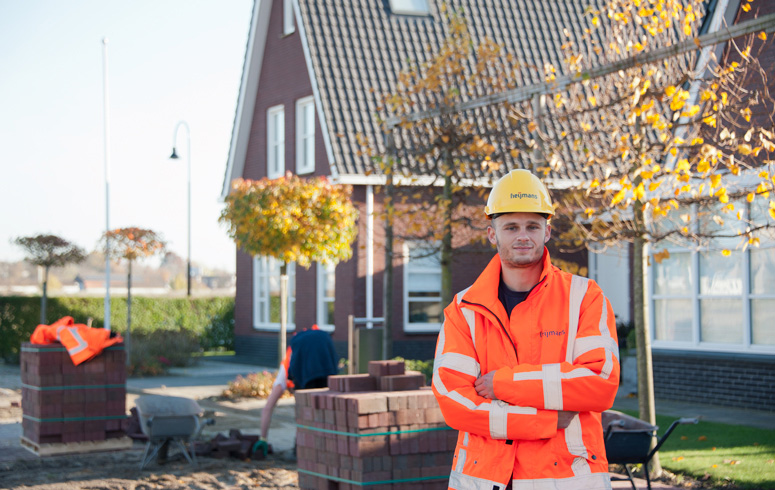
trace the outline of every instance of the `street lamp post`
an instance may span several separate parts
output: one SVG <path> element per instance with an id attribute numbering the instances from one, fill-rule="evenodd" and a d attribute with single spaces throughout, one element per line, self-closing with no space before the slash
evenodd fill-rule
<path id="1" fill-rule="evenodd" d="M 190 135 L 190 130 L 188 124 L 184 121 L 179 121 L 175 127 L 173 138 L 173 146 L 172 153 L 169 158 L 172 159 L 178 159 L 179 157 L 176 152 L 176 146 L 178 131 L 181 126 L 185 127 L 187 144 L 187 162 L 188 202 L 188 213 L 187 218 L 188 226 L 187 249 L 187 296 L 191 297 L 191 168 Z"/>

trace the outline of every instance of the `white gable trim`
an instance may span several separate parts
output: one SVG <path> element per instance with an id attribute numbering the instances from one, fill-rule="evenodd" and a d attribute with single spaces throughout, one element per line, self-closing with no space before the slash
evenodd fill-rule
<path id="1" fill-rule="evenodd" d="M 315 102 L 316 110 L 316 116 L 318 117 L 329 164 L 331 177 L 336 180 L 339 176 L 334 160 L 333 150 L 331 141 L 331 137 L 321 101 L 321 96 L 313 68 L 307 35 L 305 26 L 301 17 L 298 0 L 293 0 L 294 10 L 296 21 L 300 36 L 306 64 Z"/>
<path id="2" fill-rule="evenodd" d="M 251 23 L 236 110 L 230 146 L 226 171 L 220 198 L 223 200 L 229 194 L 233 180 L 242 176 L 244 170 L 250 133 L 258 91 L 258 87 L 266 41 L 272 4 L 272 0 L 255 0 L 253 10 Z"/>

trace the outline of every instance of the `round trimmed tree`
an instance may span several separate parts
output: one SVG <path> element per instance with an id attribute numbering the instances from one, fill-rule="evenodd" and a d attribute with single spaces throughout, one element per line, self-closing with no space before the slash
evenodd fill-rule
<path id="1" fill-rule="evenodd" d="M 287 325 L 287 266 L 291 261 L 307 269 L 314 262 L 332 265 L 352 257 L 352 245 L 357 232 L 356 224 L 357 212 L 351 201 L 352 187 L 344 185 L 332 184 L 326 177 L 319 177 L 303 179 L 288 172 L 283 178 L 254 180 L 236 179 L 232 184 L 232 190 L 225 200 L 226 205 L 218 221 L 227 225 L 229 235 L 240 249 L 252 256 L 269 256 L 281 262 L 281 291 L 279 354 L 280 358 L 284 355 Z"/>
<path id="2" fill-rule="evenodd" d="M 44 277 L 42 288 L 40 320 L 40 324 L 46 324 L 47 294 L 47 289 L 50 267 L 61 267 L 71 263 L 81 263 L 86 257 L 84 250 L 68 241 L 56 235 L 41 235 L 14 238 L 14 243 L 23 248 L 27 254 L 27 261 L 33 264 L 44 268 Z"/>

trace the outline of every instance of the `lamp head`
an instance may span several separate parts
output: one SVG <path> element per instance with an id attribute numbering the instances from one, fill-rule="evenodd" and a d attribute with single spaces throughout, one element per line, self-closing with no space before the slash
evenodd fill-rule
<path id="1" fill-rule="evenodd" d="M 173 146 L 172 153 L 169 158 L 172 159 L 177 159 L 179 158 L 176 152 L 176 148 L 174 147 Z"/>

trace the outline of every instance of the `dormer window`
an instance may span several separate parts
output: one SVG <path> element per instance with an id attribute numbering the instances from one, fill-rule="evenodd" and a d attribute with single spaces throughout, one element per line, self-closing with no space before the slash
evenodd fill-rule
<path id="1" fill-rule="evenodd" d="M 425 16 L 429 14 L 429 5 L 428 0 L 389 0 L 391 10 L 394 14 L 403 15 Z"/>
<path id="2" fill-rule="evenodd" d="M 283 34 L 287 35 L 291 34 L 295 32 L 295 22 L 293 8 L 293 0 L 283 0 Z"/>

